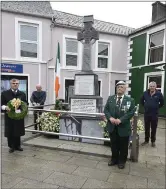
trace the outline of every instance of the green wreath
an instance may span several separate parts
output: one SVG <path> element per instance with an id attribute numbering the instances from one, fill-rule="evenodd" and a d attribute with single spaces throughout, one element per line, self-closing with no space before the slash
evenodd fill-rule
<path id="1" fill-rule="evenodd" d="M 9 107 L 11 111 L 9 112 L 8 113 L 8 117 L 12 119 L 16 120 L 25 119 L 23 118 L 27 115 L 28 111 L 28 108 L 26 103 L 22 101 L 21 102 L 21 107 L 20 105 L 21 111 L 20 113 L 15 113 L 15 109 L 12 105 L 10 100 L 7 104 L 8 108 Z"/>

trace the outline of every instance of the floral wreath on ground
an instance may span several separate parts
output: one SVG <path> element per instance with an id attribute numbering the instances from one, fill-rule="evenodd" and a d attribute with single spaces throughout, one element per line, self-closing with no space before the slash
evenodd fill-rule
<path id="1" fill-rule="evenodd" d="M 40 127 L 42 131 L 55 132 L 59 132 L 60 130 L 60 118 L 61 114 L 60 113 L 50 112 L 45 112 L 43 113 L 38 117 L 37 122 L 38 123 L 40 124 Z M 51 110 L 61 110 L 62 108 L 60 100 L 57 99 L 56 102 L 55 107 Z"/>
<path id="2" fill-rule="evenodd" d="M 23 118 L 27 115 L 28 111 L 28 108 L 26 103 L 22 101 L 18 98 L 17 99 L 15 98 L 11 100 L 7 103 L 7 105 L 10 109 L 10 112 L 7 113 L 9 118 L 16 120 L 25 119 Z"/>
<path id="3" fill-rule="evenodd" d="M 105 138 L 109 138 L 109 132 L 108 132 L 106 127 L 107 125 L 107 120 L 104 115 L 103 120 L 104 121 L 100 121 L 99 124 L 100 126 L 104 128 L 104 132 L 103 133 Z M 142 121 L 140 120 L 138 120 L 137 123 L 137 133 L 139 134 L 143 132 L 144 132 L 144 126 Z M 133 117 L 130 121 L 132 132 L 133 130 Z"/>

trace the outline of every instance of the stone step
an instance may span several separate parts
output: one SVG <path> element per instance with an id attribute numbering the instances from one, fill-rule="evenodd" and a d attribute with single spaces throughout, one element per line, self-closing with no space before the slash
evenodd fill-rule
<path id="1" fill-rule="evenodd" d="M 111 155 L 111 151 L 110 146 L 103 145 L 97 144 L 92 144 L 79 142 L 63 140 L 58 139 L 54 137 L 49 137 L 41 135 L 40 136 L 34 137 L 32 137 L 28 139 L 23 141 L 23 145 L 28 145 L 36 147 L 46 148 L 49 149 L 53 149 L 63 151 L 68 151 L 70 152 L 83 154 L 94 155 L 105 157 L 110 157 Z"/>

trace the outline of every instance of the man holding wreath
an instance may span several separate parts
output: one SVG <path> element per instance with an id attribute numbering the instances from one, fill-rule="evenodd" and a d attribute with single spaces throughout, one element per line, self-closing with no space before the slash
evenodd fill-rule
<path id="1" fill-rule="evenodd" d="M 21 139 L 20 137 L 25 135 L 24 121 L 24 117 L 26 116 L 28 109 L 27 111 L 27 106 L 26 104 L 27 102 L 25 93 L 18 90 L 19 84 L 19 80 L 17 79 L 11 79 L 10 82 L 10 89 L 2 92 L 1 95 L 1 107 L 2 109 L 5 113 L 5 131 L 4 133 L 7 138 L 8 142 L 9 152 L 10 153 L 14 152 L 14 150 L 23 151 L 23 149 L 21 147 Z"/>

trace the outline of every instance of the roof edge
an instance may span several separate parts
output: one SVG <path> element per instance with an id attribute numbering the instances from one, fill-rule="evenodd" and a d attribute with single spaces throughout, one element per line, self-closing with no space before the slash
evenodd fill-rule
<path id="1" fill-rule="evenodd" d="M 162 23 L 166 22 L 166 18 L 163 19 L 153 24 L 149 25 L 148 24 L 146 28 L 146 25 L 144 28 L 136 30 L 136 31 L 131 32 L 128 36 L 131 36 L 143 31 L 149 29 L 147 28 L 151 28 Z"/>
<path id="2" fill-rule="evenodd" d="M 65 28 L 69 28 L 77 30 L 81 30 L 82 28 L 83 27 L 79 27 L 68 25 L 62 24 L 54 23 L 54 26 L 59 27 Z M 118 36 L 128 37 L 128 35 L 114 33 L 102 31 L 98 30 L 96 31 L 99 31 L 99 35 L 100 33 L 105 34 L 111 35 L 110 34 Z"/>
<path id="3" fill-rule="evenodd" d="M 1 11 L 4 12 L 14 13 L 18 14 L 22 14 L 32 16 L 40 17 L 41 18 L 52 19 L 52 16 L 54 15 L 47 16 L 38 14 L 34 13 L 36 14 L 30 13 L 24 12 L 24 13 L 20 11 L 14 11 L 8 10 L 1 8 Z"/>

